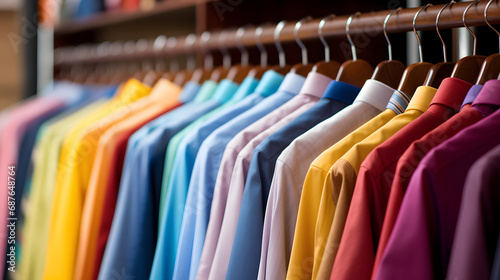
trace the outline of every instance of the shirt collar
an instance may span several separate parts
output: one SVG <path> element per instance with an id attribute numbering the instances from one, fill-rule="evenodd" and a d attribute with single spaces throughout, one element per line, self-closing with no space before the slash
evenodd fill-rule
<path id="1" fill-rule="evenodd" d="M 255 90 L 255 93 L 257 93 L 265 97 L 267 97 L 277 91 L 284 79 L 284 76 L 272 70 L 269 70 L 265 72 Z"/>
<path id="2" fill-rule="evenodd" d="M 333 79 L 325 75 L 315 72 L 310 72 L 305 80 L 304 84 L 300 90 L 299 94 L 303 94 L 310 95 L 317 97 L 318 99 L 322 97 L 323 93 L 328 86 L 328 85 Z"/>
<path id="3" fill-rule="evenodd" d="M 211 99 L 217 101 L 221 103 L 224 103 L 231 99 L 231 98 L 235 93 L 238 89 L 238 84 L 232 81 L 227 79 L 223 79 L 219 84 L 216 89 Z"/>
<path id="4" fill-rule="evenodd" d="M 469 90 L 462 104 L 461 109 L 466 105 L 468 104 L 472 104 L 473 102 L 476 98 L 483 87 L 483 85 L 473 85 Z"/>
<path id="5" fill-rule="evenodd" d="M 299 93 L 306 79 L 306 78 L 300 75 L 293 73 L 289 72 L 285 77 L 278 90 L 278 91 L 287 92 L 296 95 Z"/>
<path id="6" fill-rule="evenodd" d="M 198 83 L 191 81 L 187 81 L 183 88 L 180 96 L 179 99 L 182 103 L 186 103 L 192 101 L 195 97 L 196 95 L 199 91 L 201 87 L 202 86 Z"/>
<path id="7" fill-rule="evenodd" d="M 472 107 L 478 111 L 485 116 L 490 114 L 500 107 L 500 80 L 495 79 L 487 81 L 472 104 Z"/>
<path id="8" fill-rule="evenodd" d="M 429 86 L 419 86 L 415 91 L 415 92 L 409 103 L 407 108 L 406 111 L 411 110 L 418 110 L 422 112 L 428 111 L 427 110 L 437 91 L 437 89 Z"/>
<path id="9" fill-rule="evenodd" d="M 343 82 L 332 80 L 328 85 L 323 94 L 322 98 L 326 98 L 333 99 L 343 102 L 347 104 L 352 104 L 362 88 Z"/>
<path id="10" fill-rule="evenodd" d="M 409 103 L 411 99 L 411 97 L 405 93 L 399 90 L 396 90 L 392 95 L 386 107 L 386 109 L 388 109 L 393 110 L 396 114 L 400 114 L 404 112 L 408 106 Z"/>
<path id="11" fill-rule="evenodd" d="M 217 86 L 217 83 L 213 81 L 209 80 L 203 82 L 202 86 L 201 86 L 199 91 L 194 100 L 194 102 L 199 103 L 207 101 L 211 98 Z"/>
<path id="12" fill-rule="evenodd" d="M 237 101 L 242 99 L 254 91 L 259 82 L 256 78 L 247 76 L 243 81 L 236 91 L 231 99 Z"/>
<path id="13" fill-rule="evenodd" d="M 360 91 L 354 102 L 354 103 L 359 102 L 365 102 L 373 106 L 381 111 L 384 110 L 392 94 L 396 90 L 378 81 L 372 79 L 368 79 L 363 86 Z"/>
<path id="14" fill-rule="evenodd" d="M 430 105 L 438 104 L 446 106 L 452 109 L 456 112 L 458 112 L 469 90 L 472 86 L 472 84 L 462 80 L 455 78 L 450 77 L 443 80 L 440 85 Z"/>

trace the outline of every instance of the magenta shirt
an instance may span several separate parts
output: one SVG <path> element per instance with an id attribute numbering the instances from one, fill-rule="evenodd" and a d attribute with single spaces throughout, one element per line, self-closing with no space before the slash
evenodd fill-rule
<path id="1" fill-rule="evenodd" d="M 447 279 L 490 279 L 497 246 L 500 229 L 500 176 L 498 176 L 500 169 L 500 145 L 497 146 L 475 162 L 468 172 L 462 198 L 456 231 L 450 258 L 450 262 L 448 268 Z"/>
<path id="2" fill-rule="evenodd" d="M 421 161 L 411 179 L 395 225 L 383 255 L 375 279 L 445 279 L 451 250 L 454 238 L 456 225 L 462 198 L 462 192 L 468 170 L 475 161 L 499 143 L 500 135 L 500 110 L 465 129 L 432 150 Z"/>

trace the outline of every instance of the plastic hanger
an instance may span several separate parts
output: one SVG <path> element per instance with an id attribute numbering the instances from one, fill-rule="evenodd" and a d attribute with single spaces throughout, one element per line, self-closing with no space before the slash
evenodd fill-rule
<path id="1" fill-rule="evenodd" d="M 241 43 L 241 39 L 245 32 L 245 28 L 239 28 L 236 33 L 237 40 L 239 44 L 238 48 L 241 54 L 240 63 L 231 67 L 229 71 L 226 79 L 231 80 L 239 85 L 247 77 L 249 73 L 253 66 L 249 66 L 248 59 L 248 53 Z"/>
<path id="2" fill-rule="evenodd" d="M 423 62 L 423 54 L 422 47 L 420 39 L 416 30 L 416 20 L 421 11 L 433 5 L 432 4 L 428 4 L 421 8 L 415 15 L 413 19 L 413 30 L 418 42 L 420 62 L 409 65 L 405 70 L 403 74 L 402 78 L 398 87 L 398 91 L 399 90 L 413 97 L 413 95 L 417 87 L 422 86 L 432 65 L 431 63 Z"/>
<path id="3" fill-rule="evenodd" d="M 476 4 L 480 1 L 478 0 L 474 2 L 471 2 L 463 12 L 463 23 L 466 28 L 472 35 L 474 39 L 474 47 L 472 56 L 467 56 L 459 60 L 456 64 L 452 74 L 452 77 L 460 79 L 468 82 L 474 84 L 477 79 L 482 66 L 483 62 L 487 57 L 476 55 L 477 37 L 466 24 L 466 14 L 471 6 Z"/>
<path id="4" fill-rule="evenodd" d="M 491 55 L 486 58 L 483 63 L 477 79 L 476 84 L 482 85 L 488 80 L 493 79 L 500 74 L 500 53 L 496 53 L 496 54 Z M 484 17 L 485 21 L 490 28 L 498 35 L 499 39 L 499 44 L 500 42 L 500 34 L 489 22 L 487 18 L 487 12 L 489 7 L 493 0 L 490 0 L 487 4 L 484 11 Z M 499 45 L 499 52 L 500 52 L 500 44 Z"/>
<path id="5" fill-rule="evenodd" d="M 383 25 L 383 29 L 384 35 L 388 44 L 388 50 L 389 60 L 381 61 L 376 67 L 372 76 L 372 79 L 377 80 L 393 88 L 397 87 L 405 69 L 405 66 L 402 62 L 392 59 L 392 45 L 387 34 L 386 27 L 387 23 L 392 15 L 400 10 L 401 10 L 401 6 L 390 13 L 386 17 Z"/>
<path id="6" fill-rule="evenodd" d="M 291 72 L 305 77 L 311 72 L 314 65 L 310 63 L 308 63 L 308 56 L 307 49 L 298 36 L 298 32 L 303 22 L 308 21 L 309 21 L 313 18 L 309 16 L 300 20 L 295 24 L 294 31 L 294 35 L 296 42 L 299 46 L 301 50 L 302 63 L 298 63 L 294 65 L 293 65 L 291 70 L 289 71 Z"/>
<path id="7" fill-rule="evenodd" d="M 278 52 L 279 64 L 278 66 L 272 67 L 272 71 L 273 70 L 283 75 L 287 74 L 291 70 L 291 66 L 286 64 L 285 54 L 280 41 L 279 38 L 280 35 L 282 30 L 286 23 L 285 21 L 280 21 L 276 26 L 275 30 L 274 31 L 274 40 L 276 48 Z"/>
<path id="8" fill-rule="evenodd" d="M 439 31 L 439 18 L 443 10 L 452 5 L 457 2 L 451 1 L 441 8 L 437 15 L 436 20 L 436 31 L 441 41 L 443 48 L 443 52 L 444 62 L 440 62 L 433 65 L 429 70 L 427 76 L 423 85 L 430 86 L 435 88 L 439 87 L 439 86 L 443 79 L 450 77 L 453 70 L 455 66 L 455 63 L 449 62 L 447 60 L 447 55 L 446 46 L 444 41 Z"/>
<path id="9" fill-rule="evenodd" d="M 321 20 L 318 26 L 318 35 L 324 47 L 325 60 L 319 62 L 314 65 L 312 71 L 322 74 L 331 78 L 335 79 L 337 75 L 340 68 L 340 62 L 330 60 L 330 49 L 326 41 L 323 36 L 322 29 L 324 25 L 328 19 L 337 17 L 333 14 L 326 17 Z"/>
<path id="10" fill-rule="evenodd" d="M 346 35 L 351 47 L 352 56 L 352 60 L 345 61 L 340 67 L 339 71 L 337 75 L 336 80 L 348 83 L 355 86 L 362 87 L 366 80 L 372 76 L 373 70 L 372 66 L 364 60 L 358 60 L 357 57 L 356 48 L 350 36 L 349 30 L 353 17 L 358 15 L 361 13 L 357 12 L 349 17 L 346 23 Z"/>
<path id="11" fill-rule="evenodd" d="M 271 69 L 273 69 L 268 65 L 267 58 L 267 52 L 265 48 L 260 39 L 261 33 L 262 35 L 263 30 L 261 26 L 259 26 L 255 31 L 255 39 L 257 47 L 260 53 L 260 65 L 258 66 L 253 67 L 249 73 L 248 76 L 253 77 L 257 79 L 261 79 L 265 72 Z M 247 58 L 248 60 L 248 52 L 243 48 Z M 243 52 L 240 48 L 240 50 L 242 53 L 242 59 L 243 57 Z"/>

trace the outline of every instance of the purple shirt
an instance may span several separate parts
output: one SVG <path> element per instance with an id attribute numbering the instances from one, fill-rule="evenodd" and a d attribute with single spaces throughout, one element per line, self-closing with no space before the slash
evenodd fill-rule
<path id="1" fill-rule="evenodd" d="M 375 279 L 441 279 L 445 278 L 461 202 L 463 188 L 468 170 L 475 161 L 498 144 L 500 137 L 500 110 L 473 125 L 468 127 L 435 148 L 425 156 L 415 171 L 411 179 L 392 233 L 382 257 Z M 473 103 L 482 103 L 479 95 Z"/>
<path id="2" fill-rule="evenodd" d="M 500 145 L 497 146 L 475 162 L 468 172 L 465 183 L 455 235 L 448 268 L 447 279 L 489 279 L 491 273 L 500 231 L 500 178 L 498 175 L 500 171 Z"/>

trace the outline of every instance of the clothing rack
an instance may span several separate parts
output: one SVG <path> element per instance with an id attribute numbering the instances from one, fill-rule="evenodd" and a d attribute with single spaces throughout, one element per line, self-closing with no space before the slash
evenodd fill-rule
<path id="1" fill-rule="evenodd" d="M 98 51 L 99 45 L 83 45 L 72 47 L 62 47 L 55 50 L 54 59 L 54 66 L 59 67 L 70 66 L 76 64 L 88 64 L 128 60 L 136 60 L 192 53 L 202 53 L 223 48 L 230 48 L 256 46 L 260 42 L 265 45 L 274 44 L 275 25 L 270 24 L 262 27 L 262 32 L 259 38 L 255 35 L 257 27 L 245 28 L 243 34 L 238 34 L 236 29 L 214 32 L 204 38 L 192 34 L 188 36 L 175 38 L 175 44 L 168 44 L 161 48 L 154 47 L 154 40 L 143 40 L 141 46 L 132 51 L 119 51 L 115 53 L 107 51 Z M 383 36 L 383 26 L 385 18 L 392 10 L 357 14 L 352 20 L 349 33 L 353 38 L 357 35 L 364 34 L 371 36 Z M 420 8 L 413 8 L 401 9 L 391 17 L 386 26 L 386 33 L 401 33 L 413 30 L 413 18 Z M 444 29 L 464 27 L 463 18 L 463 12 L 471 2 L 459 2 L 445 8 L 442 12 L 439 19 L 439 29 Z M 431 6 L 422 11 L 417 18 L 415 27 L 417 31 L 436 30 L 436 17 L 445 4 Z M 346 23 L 351 14 L 333 17 L 326 21 L 322 29 L 323 37 L 346 37 Z M 468 11 L 466 17 L 467 26 L 486 26 L 484 11 L 488 1 L 482 1 L 471 7 Z M 319 38 L 318 27 L 321 17 L 303 22 L 298 34 L 298 39 L 305 41 Z M 294 29 L 296 22 L 286 22 L 278 37 L 281 43 L 295 41 Z M 497 0 L 490 4 L 487 12 L 488 22 L 493 25 L 500 24 L 500 5 Z"/>

